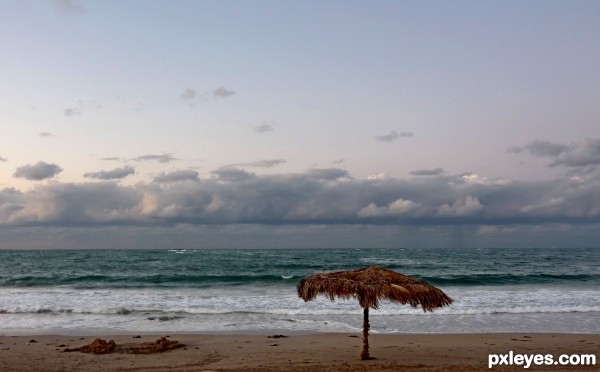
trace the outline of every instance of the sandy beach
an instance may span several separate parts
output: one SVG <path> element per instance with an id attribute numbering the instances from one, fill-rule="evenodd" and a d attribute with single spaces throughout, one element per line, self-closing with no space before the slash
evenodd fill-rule
<path id="1" fill-rule="evenodd" d="M 556 359 L 562 354 L 598 354 L 600 343 L 600 334 L 537 334 L 533 333 L 513 334 L 447 334 L 443 335 L 373 334 L 370 338 L 370 351 L 375 360 L 361 361 L 359 357 L 361 342 L 359 335 L 336 333 L 331 334 L 291 335 L 284 337 L 272 337 L 277 335 L 214 335 L 194 334 L 101 336 L 106 340 L 114 340 L 117 345 L 125 348 L 156 341 L 160 336 L 186 345 L 164 353 L 144 354 L 130 354 L 118 352 L 100 355 L 78 352 L 65 352 L 64 349 L 81 347 L 92 342 L 97 336 L 84 337 L 48 335 L 38 336 L 0 336 L 0 370 L 5 371 L 469 371 L 488 370 L 488 353 L 506 354 L 512 351 L 516 354 L 552 354 Z M 519 370 L 548 371 L 567 370 L 574 371 L 600 371 L 599 365 L 591 366 L 535 366 L 525 369 L 521 366 L 510 366 L 502 365 L 490 369 L 502 371 Z"/>

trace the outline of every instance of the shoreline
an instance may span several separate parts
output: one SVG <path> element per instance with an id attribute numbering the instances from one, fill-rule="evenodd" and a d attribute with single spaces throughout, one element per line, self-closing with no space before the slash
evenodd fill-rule
<path id="1" fill-rule="evenodd" d="M 161 334 L 178 335 L 219 336 L 267 336 L 275 334 L 284 334 L 290 336 L 333 335 L 362 335 L 362 330 L 356 330 L 356 332 L 340 331 L 341 332 L 329 331 L 323 331 L 303 330 L 279 328 L 255 330 L 255 329 L 244 330 L 216 331 L 182 331 L 178 330 L 162 331 L 145 331 L 119 330 L 111 328 L 76 328 L 72 329 L 64 328 L 55 328 L 41 331 L 38 329 L 8 329 L 0 330 L 0 338 L 9 337 L 41 337 L 46 336 L 69 337 L 116 337 L 137 335 L 152 336 L 160 336 Z M 600 333 L 594 332 L 547 332 L 527 331 L 517 332 L 513 331 L 457 332 L 391 332 L 379 331 L 373 327 L 369 330 L 369 335 L 398 336 L 450 336 L 503 335 L 532 334 L 539 335 L 546 335 L 550 334 L 558 336 L 563 335 L 583 335 L 600 336 Z"/>
<path id="2" fill-rule="evenodd" d="M 471 371 L 488 370 L 488 354 L 505 354 L 511 351 L 522 354 L 551 354 L 557 358 L 562 354 L 594 354 L 598 357 L 600 346 L 600 334 L 526 333 L 392 334 L 371 333 L 369 337 L 370 352 L 376 359 L 362 362 L 359 357 L 362 341 L 359 333 L 284 333 L 285 337 L 272 338 L 281 331 L 272 334 L 240 333 L 186 333 L 158 334 L 138 333 L 103 335 L 42 335 L 0 336 L 0 371 L 56 371 L 67 370 L 90 371 L 144 371 L 159 370 L 182 371 L 417 371 Z M 75 352 L 64 352 L 64 348 L 76 348 L 90 343 L 97 337 L 114 341 L 119 345 L 137 345 L 143 342 L 151 342 L 166 336 L 187 346 L 162 353 L 141 355 L 117 353 L 98 355 Z M 598 360 L 595 366 L 533 366 L 524 370 L 540 371 L 575 371 L 598 370 Z M 503 366 L 490 369 L 502 371 L 523 370 L 523 366 Z"/>

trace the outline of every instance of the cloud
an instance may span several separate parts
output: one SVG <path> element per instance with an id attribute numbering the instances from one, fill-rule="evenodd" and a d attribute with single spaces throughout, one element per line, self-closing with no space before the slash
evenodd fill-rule
<path id="1" fill-rule="evenodd" d="M 81 115 L 81 110 L 82 109 L 73 107 L 74 108 L 66 108 L 64 111 L 64 115 L 68 117 L 74 116 L 77 115 Z"/>
<path id="2" fill-rule="evenodd" d="M 152 180 L 157 183 L 170 183 L 188 181 L 199 181 L 199 172 L 192 170 L 177 170 L 179 171 L 174 171 L 167 173 L 163 173 L 156 177 Z"/>
<path id="3" fill-rule="evenodd" d="M 197 91 L 193 89 L 189 88 L 182 93 L 180 97 L 184 100 L 187 101 L 194 99 L 197 95 Z"/>
<path id="4" fill-rule="evenodd" d="M 104 171 L 85 173 L 83 177 L 103 180 L 112 180 L 121 179 L 126 177 L 135 173 L 135 168 L 130 166 L 123 166 L 125 167 L 118 168 L 108 171 Z"/>
<path id="5" fill-rule="evenodd" d="M 563 197 L 556 197 L 548 200 L 542 200 L 533 204 L 529 204 L 521 208 L 520 208 L 519 212 L 524 214 L 537 215 L 544 215 L 555 214 L 560 213 L 563 205 L 567 200 Z"/>
<path id="6" fill-rule="evenodd" d="M 195 89 L 191 88 L 187 88 L 180 96 L 181 100 L 182 100 L 187 103 L 190 107 L 194 107 L 196 101 L 205 102 L 209 100 L 210 98 L 210 93 L 206 92 L 202 93 L 200 93 Z"/>
<path id="7" fill-rule="evenodd" d="M 519 153 L 527 151 L 532 155 L 540 157 L 556 157 L 565 151 L 569 150 L 569 147 L 564 145 L 553 143 L 546 141 L 535 140 L 526 145 L 521 147 L 517 146 L 513 146 L 509 147 L 507 151 L 511 153 Z"/>
<path id="8" fill-rule="evenodd" d="M 267 159 L 263 160 L 245 163 L 238 163 L 229 165 L 226 167 L 248 167 L 267 168 L 271 168 L 278 165 L 286 163 L 286 160 L 282 159 Z"/>
<path id="9" fill-rule="evenodd" d="M 61 11 L 66 13 L 77 14 L 84 14 L 86 10 L 79 0 L 52 0 L 53 4 Z"/>
<path id="10" fill-rule="evenodd" d="M 410 173 L 411 175 L 424 176 L 432 176 L 439 175 L 445 173 L 444 169 L 437 167 L 439 168 L 431 169 L 426 169 L 411 171 Z"/>
<path id="11" fill-rule="evenodd" d="M 304 174 L 311 178 L 322 180 L 328 180 L 333 181 L 341 179 L 346 179 L 350 177 L 348 171 L 341 169 L 337 168 L 333 168 L 319 169 L 314 168 L 306 171 Z"/>
<path id="12" fill-rule="evenodd" d="M 407 214 L 418 209 L 421 205 L 410 200 L 399 199 L 388 204 L 389 205 L 379 207 L 374 203 L 369 204 L 368 206 L 360 210 L 357 215 L 360 217 L 382 217 L 399 216 Z"/>
<path id="13" fill-rule="evenodd" d="M 491 179 L 487 177 L 476 174 L 471 172 L 461 174 L 458 179 L 457 177 L 457 182 L 464 182 L 472 184 L 491 185 L 498 184 L 496 185 L 508 184 L 512 181 L 502 178 L 493 178 Z"/>
<path id="14" fill-rule="evenodd" d="M 572 180 L 578 180 L 583 181 L 587 178 L 594 177 L 595 174 L 600 173 L 600 168 L 594 165 L 586 166 L 576 167 L 571 169 L 564 174 Z"/>
<path id="15" fill-rule="evenodd" d="M 1 156 L 0 157 L 0 162 L 5 162 L 9 160 Z"/>
<path id="16" fill-rule="evenodd" d="M 367 176 L 367 180 L 373 181 L 376 180 L 386 180 L 391 179 L 391 176 L 389 174 L 385 173 L 379 173 L 377 174 L 372 174 Z"/>
<path id="17" fill-rule="evenodd" d="M 47 138 L 52 137 L 56 137 L 55 135 L 49 132 L 40 132 L 38 135 L 38 136 Z"/>
<path id="18" fill-rule="evenodd" d="M 0 190 L 0 224 L 30 224 L 77 227 L 86 224 L 102 225 L 109 222 L 118 224 L 123 221 L 130 221 L 134 219 L 140 221 L 144 218 L 139 208 L 142 203 L 143 193 L 139 190 L 127 187 L 120 187 L 116 183 L 108 182 L 95 183 L 95 182 L 81 184 L 61 183 L 51 183 L 36 187 L 32 191 L 25 193 L 4 190 Z M 10 212 L 2 209 L 7 200 L 11 204 Z"/>
<path id="19" fill-rule="evenodd" d="M 220 87 L 215 90 L 214 90 L 213 94 L 215 97 L 222 98 L 227 98 L 237 93 L 234 91 L 229 90 L 223 87 Z"/>
<path id="20" fill-rule="evenodd" d="M 263 124 L 258 126 L 254 128 L 254 132 L 262 134 L 266 133 L 271 132 L 274 130 L 273 125 L 269 123 L 265 123 Z"/>
<path id="21" fill-rule="evenodd" d="M 131 160 L 138 161 L 156 161 L 160 163 L 168 163 L 173 161 L 180 160 L 180 159 L 173 157 L 172 153 L 168 153 L 166 154 L 158 155 L 152 154 L 139 156 Z"/>
<path id="22" fill-rule="evenodd" d="M 339 160 L 335 160 L 331 163 L 334 164 L 341 164 L 347 160 L 345 159 L 337 159 Z"/>
<path id="23" fill-rule="evenodd" d="M 282 164 L 286 163 L 286 160 L 282 159 L 266 159 L 268 160 L 263 160 L 250 163 L 246 164 L 246 166 L 256 167 L 263 168 L 269 168 Z"/>
<path id="24" fill-rule="evenodd" d="M 211 96 L 211 93 L 208 92 L 200 93 L 195 89 L 191 88 L 187 88 L 180 96 L 183 101 L 188 103 L 189 105 L 193 107 L 195 101 L 200 100 L 201 102 L 205 102 L 209 100 Z M 229 90 L 223 87 L 219 87 L 212 92 L 212 96 L 215 99 L 225 99 L 236 94 L 236 91 Z"/>
<path id="25" fill-rule="evenodd" d="M 468 195 L 463 198 L 456 200 L 452 205 L 448 204 L 444 204 L 438 207 L 436 214 L 438 216 L 446 217 L 451 216 L 470 216 L 478 213 L 485 207 L 480 203 L 479 198 Z"/>
<path id="26" fill-rule="evenodd" d="M 228 182 L 239 182 L 247 180 L 257 176 L 253 173 L 252 173 L 239 169 L 228 167 L 224 167 L 210 172 L 216 176 L 217 176 L 218 180 Z"/>
<path id="27" fill-rule="evenodd" d="M 88 101 L 81 100 L 77 100 L 76 104 L 63 110 L 63 112 L 66 117 L 70 117 L 83 114 L 84 110 L 98 110 L 103 108 L 102 104 L 96 100 L 86 100 Z"/>
<path id="28" fill-rule="evenodd" d="M 580 167 L 600 164 L 600 139 L 590 139 L 581 141 L 571 146 L 568 150 L 561 153 L 550 165 L 552 167 L 562 165 L 570 167 Z"/>
<path id="29" fill-rule="evenodd" d="M 375 137 L 376 140 L 384 142 L 391 142 L 399 138 L 412 137 L 414 133 L 410 132 L 405 132 L 397 133 L 396 131 L 392 131 L 392 132 L 386 135 L 378 136 Z"/>
<path id="30" fill-rule="evenodd" d="M 125 160 L 119 157 L 104 157 L 106 158 L 101 158 L 101 160 L 108 161 L 120 161 Z"/>
<path id="31" fill-rule="evenodd" d="M 62 168 L 55 164 L 51 164 L 40 161 L 33 165 L 27 165 L 19 167 L 14 171 L 13 177 L 20 178 L 24 178 L 28 180 L 41 180 L 51 178 L 63 171 Z"/>
<path id="32" fill-rule="evenodd" d="M 512 146 L 508 148 L 507 152 L 518 154 L 522 152 L 527 152 L 533 156 L 542 157 L 549 157 L 554 159 L 549 165 L 549 167 L 563 166 L 570 167 L 580 167 L 591 166 L 600 164 L 600 139 L 587 139 L 568 145 L 553 143 L 546 141 L 535 140 L 523 146 Z"/>

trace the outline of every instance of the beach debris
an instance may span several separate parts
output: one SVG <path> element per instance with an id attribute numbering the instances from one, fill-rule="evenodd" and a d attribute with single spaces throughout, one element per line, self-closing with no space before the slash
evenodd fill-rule
<path id="1" fill-rule="evenodd" d="M 36 343 L 39 341 L 34 340 L 36 339 L 32 339 L 27 342 L 29 343 Z"/>
<path id="2" fill-rule="evenodd" d="M 186 346 L 187 345 L 182 344 L 175 340 L 167 340 L 166 337 L 162 337 L 154 342 L 150 342 L 142 343 L 138 346 L 132 346 L 123 348 L 121 352 L 131 354 L 149 354 L 160 353 Z"/>
<path id="3" fill-rule="evenodd" d="M 138 339 L 142 337 L 140 335 L 136 335 L 136 336 L 131 337 L 134 338 L 138 338 Z"/>
<path id="4" fill-rule="evenodd" d="M 78 352 L 97 354 L 119 353 L 134 354 L 151 354 L 160 353 L 186 346 L 175 340 L 168 340 L 164 337 L 162 337 L 153 342 L 149 342 L 133 345 L 117 345 L 114 340 L 107 341 L 101 338 L 97 338 L 89 344 L 76 348 L 67 348 L 63 349 L 63 352 Z"/>
<path id="5" fill-rule="evenodd" d="M 84 353 L 103 354 L 113 353 L 116 349 L 116 344 L 113 340 L 107 341 L 97 337 L 94 341 L 89 344 L 76 348 L 65 348 L 62 352 L 74 352 L 79 351 Z"/>
<path id="6" fill-rule="evenodd" d="M 274 338 L 276 339 L 281 338 L 285 338 L 290 337 L 282 334 L 273 334 L 275 335 L 267 336 L 267 338 Z"/>

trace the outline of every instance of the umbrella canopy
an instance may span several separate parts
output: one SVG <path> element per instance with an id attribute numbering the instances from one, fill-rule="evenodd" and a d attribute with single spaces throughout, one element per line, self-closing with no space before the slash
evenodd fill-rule
<path id="1" fill-rule="evenodd" d="M 362 269 L 315 274 L 301 280 L 297 286 L 298 294 L 304 301 L 314 300 L 320 293 L 333 301 L 337 298 L 346 299 L 356 298 L 362 308 L 368 308 L 379 309 L 380 300 L 387 300 L 402 304 L 408 304 L 414 307 L 421 306 L 424 311 L 431 311 L 436 308 L 452 304 L 452 299 L 439 289 L 427 283 L 399 273 L 379 267 L 368 267 Z"/>
<path id="2" fill-rule="evenodd" d="M 368 332 L 369 328 L 368 317 L 369 308 L 378 309 L 382 299 L 401 304 L 407 304 L 415 308 L 419 306 L 425 311 L 431 311 L 436 308 L 449 305 L 454 301 L 439 289 L 423 281 L 389 270 L 379 267 L 367 267 L 367 268 L 316 274 L 303 279 L 298 283 L 297 288 L 298 295 L 305 301 L 313 300 L 319 295 L 323 295 L 333 301 L 337 298 L 346 299 L 356 298 L 364 311 L 363 334 L 363 351 L 361 355 L 362 359 L 371 359 L 368 352 Z"/>

